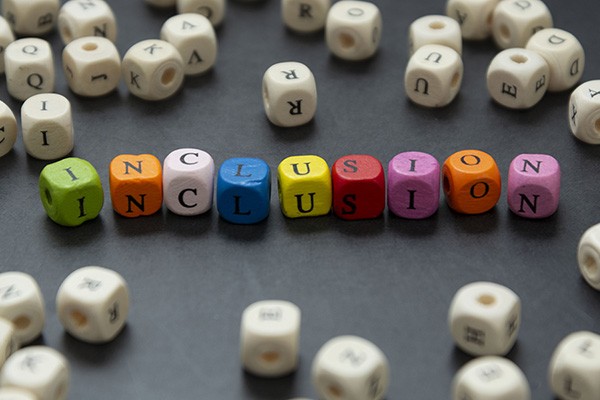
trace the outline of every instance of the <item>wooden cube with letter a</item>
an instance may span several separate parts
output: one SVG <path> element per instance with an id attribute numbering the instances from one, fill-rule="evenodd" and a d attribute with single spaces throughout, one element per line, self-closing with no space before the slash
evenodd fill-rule
<path id="1" fill-rule="evenodd" d="M 330 170 L 325 160 L 315 155 L 290 156 L 279 163 L 278 172 L 279 198 L 282 211 L 285 216 L 291 218 L 320 216 L 328 214 L 331 208 L 332 200 L 332 186 Z"/>
<path id="2" fill-rule="evenodd" d="M 134 155 L 124 154 L 116 157 L 111 161 L 109 168 L 109 175 L 111 198 L 114 210 L 119 214 L 126 217 L 134 217 L 150 215 L 156 213 L 162 206 L 163 191 L 162 186 L 162 170 L 160 161 L 154 156 L 149 154 Z"/>

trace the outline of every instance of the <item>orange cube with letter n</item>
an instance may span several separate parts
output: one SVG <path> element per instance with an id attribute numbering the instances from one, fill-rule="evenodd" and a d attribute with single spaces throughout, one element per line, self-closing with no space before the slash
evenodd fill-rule
<path id="1" fill-rule="evenodd" d="M 142 216 L 152 215 L 161 209 L 163 196 L 162 183 L 162 170 L 160 161 L 154 156 L 149 154 L 134 155 L 128 154 L 122 154 L 112 160 L 109 167 L 109 176 L 111 197 L 113 208 L 120 215 L 131 218 Z"/>

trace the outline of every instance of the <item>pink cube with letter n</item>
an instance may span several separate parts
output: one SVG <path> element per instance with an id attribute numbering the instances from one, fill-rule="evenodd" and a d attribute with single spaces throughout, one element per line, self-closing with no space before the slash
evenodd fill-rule
<path id="1" fill-rule="evenodd" d="M 558 161 L 553 156 L 542 154 L 521 154 L 514 158 L 510 165 L 508 177 L 508 205 L 512 212 L 521 217 L 536 219 L 549 217 L 556 212 L 559 203 L 560 183 L 561 172 Z"/>

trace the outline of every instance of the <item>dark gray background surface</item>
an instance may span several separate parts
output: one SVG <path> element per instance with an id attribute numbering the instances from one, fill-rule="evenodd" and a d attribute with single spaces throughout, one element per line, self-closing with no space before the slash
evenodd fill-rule
<path id="1" fill-rule="evenodd" d="M 332 58 L 321 35 L 300 36 L 285 30 L 280 19 L 280 1 L 268 0 L 257 4 L 229 1 L 225 24 L 218 30 L 219 56 L 213 73 L 186 81 L 182 92 L 167 101 L 150 104 L 129 95 L 123 84 L 116 93 L 100 99 L 81 99 L 69 91 L 62 74 L 58 33 L 48 36 L 54 47 L 58 81 L 56 90 L 72 101 L 77 142 L 73 155 L 89 160 L 101 174 L 106 198 L 100 217 L 78 228 L 63 228 L 49 220 L 42 209 L 37 187 L 38 174 L 47 163 L 28 157 L 20 139 L 12 152 L 0 160 L 0 271 L 21 270 L 35 276 L 46 298 L 47 322 L 41 342 L 64 352 L 72 367 L 71 400 L 138 399 L 281 400 L 297 396 L 316 397 L 309 378 L 312 358 L 324 341 L 341 334 L 355 334 L 373 341 L 387 354 L 392 371 L 388 399 L 448 399 L 452 374 L 470 358 L 454 348 L 446 322 L 449 303 L 457 288 L 475 280 L 489 280 L 511 287 L 523 300 L 523 322 L 517 345 L 509 354 L 529 378 L 534 399 L 552 399 L 546 377 L 550 355 L 561 338 L 574 330 L 600 331 L 600 294 L 585 284 L 577 269 L 576 246 L 583 231 L 600 220 L 600 148 L 579 142 L 570 134 L 567 121 L 568 92 L 548 95 L 532 111 L 503 110 L 488 98 L 484 73 L 497 50 L 491 42 L 464 43 L 465 80 L 458 98 L 445 109 L 426 109 L 410 104 L 404 93 L 403 76 L 407 60 L 407 30 L 411 21 L 423 15 L 444 13 L 444 1 L 376 0 L 383 14 L 383 37 L 379 54 L 369 62 L 349 63 Z M 112 212 L 108 187 L 109 160 L 121 153 L 152 153 L 162 160 L 174 148 L 195 147 L 209 151 L 218 167 L 228 157 L 247 156 L 264 158 L 275 173 L 278 163 L 288 155 L 318 154 L 332 164 L 340 156 L 355 153 L 372 154 L 385 165 L 398 152 L 416 150 L 432 153 L 441 163 L 453 152 L 469 148 L 485 150 L 495 158 L 506 184 L 508 164 L 519 153 L 549 153 L 560 161 L 563 175 L 560 211 L 550 218 L 536 222 L 511 215 L 504 194 L 494 210 L 479 216 L 457 215 L 441 199 L 439 213 L 424 221 L 410 221 L 386 213 L 377 220 L 346 222 L 332 216 L 291 220 L 281 214 L 274 185 L 269 219 L 255 226 L 236 226 L 219 219 L 216 209 L 201 217 L 183 218 L 165 211 L 146 218 L 125 219 Z M 64 333 L 57 319 L 54 303 L 57 287 L 72 270 L 87 265 L 102 265 L 119 271 L 130 284 L 132 304 L 128 327 L 114 342 L 100 347 L 81 343 Z M 272 298 L 291 300 L 302 309 L 301 362 L 296 374 L 278 380 L 257 379 L 242 372 L 239 360 L 239 323 L 242 310 L 253 301 Z M 284 130 L 271 126 L 264 115 L 260 91 L 262 75 L 271 64 L 292 59 L 310 65 L 318 83 L 319 107 L 315 121 L 304 127 Z M 598 37 L 598 0 L 547 0 L 557 26 L 577 35 L 588 53 L 584 80 L 600 78 L 600 41 Z M 122 56 L 138 40 L 158 37 L 162 23 L 176 11 L 152 9 L 141 0 L 109 0 L 119 22 L 118 48 Z M 19 115 L 20 103 L 8 98 L 5 82 L 0 82 L 0 97 Z"/>

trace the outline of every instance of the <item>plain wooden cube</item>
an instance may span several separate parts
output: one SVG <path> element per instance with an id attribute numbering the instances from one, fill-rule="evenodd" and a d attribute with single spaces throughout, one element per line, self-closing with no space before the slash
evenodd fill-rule
<path id="1" fill-rule="evenodd" d="M 578 245 L 577 258 L 580 273 L 587 283 L 596 290 L 600 290 L 600 224 L 597 224 L 587 229 L 581 237 Z"/>
<path id="2" fill-rule="evenodd" d="M 61 7 L 58 17 L 58 29 L 62 40 L 64 44 L 68 44 L 75 39 L 91 36 L 102 37 L 115 43 L 117 36 L 117 23 L 113 12 L 109 4 L 103 0 L 69 0 Z"/>
<path id="3" fill-rule="evenodd" d="M 331 0 L 281 0 L 281 8 L 282 20 L 287 27 L 297 32 L 304 33 L 309 33 L 321 30 L 325 27 L 328 12 L 331 6 Z"/>
<path id="4" fill-rule="evenodd" d="M 13 31 L 20 36 L 38 36 L 45 35 L 53 29 L 56 23 L 60 5 L 59 0 L 3 0 L 2 5 L 2 13 L 4 17 L 9 23 Z"/>
<path id="5" fill-rule="evenodd" d="M 558 208 L 560 195 L 561 175 L 560 165 L 554 157 L 544 154 L 521 154 L 513 159 L 509 167 L 507 190 L 507 201 L 512 212 L 521 217 L 536 219 L 548 217 L 555 213 Z"/>
<path id="6" fill-rule="evenodd" d="M 5 361 L 17 350 L 19 346 L 15 333 L 15 329 L 14 324 L 10 321 L 0 317 L 0 369 Z M 3 398 L 0 396 L 0 400 Z"/>
<path id="7" fill-rule="evenodd" d="M 20 272 L 5 272 L 0 274 L 0 317 L 12 322 L 15 330 L 15 337 L 19 345 L 27 344 L 35 339 L 41 334 L 45 320 L 45 306 L 41 291 L 36 281 L 30 275 Z"/>
<path id="8" fill-rule="evenodd" d="M 6 47 L 15 40 L 15 38 L 11 28 L 7 21 L 2 17 L 0 17 L 0 73 L 5 73 L 5 64 L 4 60 Z"/>
<path id="9" fill-rule="evenodd" d="M 442 107 L 448 105 L 456 96 L 460 90 L 462 82 L 464 66 L 460 55 L 454 50 L 448 47 L 440 45 L 425 45 L 417 50 L 410 59 L 406 68 L 404 80 L 405 91 L 409 99 L 415 103 L 427 107 Z"/>
<path id="10" fill-rule="evenodd" d="M 213 158 L 206 152 L 198 149 L 184 148 L 171 152 L 165 159 L 163 163 L 163 196 L 166 207 L 173 213 L 185 216 L 200 215 L 211 209 L 213 202 L 213 192 L 215 167 Z"/>
<path id="11" fill-rule="evenodd" d="M 329 10 L 326 21 L 326 42 L 330 51 L 336 56 L 342 59 L 353 61 L 365 60 L 373 56 L 377 51 L 381 40 L 382 22 L 381 14 L 379 9 L 375 4 L 365 1 L 343 0 L 335 3 Z"/>
<path id="12" fill-rule="evenodd" d="M 4 156 L 11 151 L 16 141 L 18 132 L 17 124 L 16 119 L 12 111 L 4 102 L 0 101 L 0 157 Z"/>
<path id="13" fill-rule="evenodd" d="M 521 322 L 521 305 L 519 297 L 511 290 L 504 286 L 489 282 L 474 282 L 464 286 L 458 290 L 453 298 L 449 309 L 448 320 L 450 331 L 456 345 L 465 352 L 474 356 L 493 355 L 505 355 L 513 346 L 516 341 Z"/>
<path id="14" fill-rule="evenodd" d="M 550 386 L 555 396 L 561 400 L 594 400 L 600 398 L 600 382 L 597 378 L 600 374 L 600 335 L 587 331 L 579 331 L 570 334 L 560 342 L 553 353 L 549 366 L 548 375 Z"/>
<path id="15" fill-rule="evenodd" d="M 440 166 L 438 161 L 430 154 L 419 152 L 404 152 L 397 155 L 388 163 L 388 207 L 391 212 L 400 217 L 411 219 L 420 219 L 427 218 L 436 213 L 439 207 L 440 193 Z"/>
<path id="16" fill-rule="evenodd" d="M 12 388 L 0 388 L 0 400 L 37 400 L 34 394 L 25 390 L 18 389 Z"/>
<path id="17" fill-rule="evenodd" d="M 285 62 L 275 64 L 268 68 L 263 77 L 262 86 L 262 95 L 265 112 L 270 122 L 281 127 L 290 127 L 299 126 L 308 123 L 313 119 L 317 109 L 317 91 L 316 82 L 313 74 L 307 66 L 298 62 Z"/>
<path id="18" fill-rule="evenodd" d="M 476 399 L 480 400 L 531 400 L 531 392 L 528 381 L 523 373 L 518 366 L 508 359 L 496 356 L 478 357 L 464 365 L 457 373 L 454 378 L 452 385 L 452 400 Z"/>
<path id="19" fill-rule="evenodd" d="M 83 159 L 70 157 L 48 165 L 41 172 L 38 184 L 41 202 L 50 219 L 63 226 L 78 226 L 89 220 L 95 219 L 99 214 L 103 206 L 104 198 L 104 192 L 100 178 L 96 170 L 90 163 Z"/>
<path id="20" fill-rule="evenodd" d="M 49 347 L 43 346 L 32 346 L 20 350 L 14 353 L 6 362 L 0 373 L 0 386 L 8 388 L 13 388 L 25 390 L 35 395 L 38 400 L 67 400 L 70 377 L 69 365 L 64 356 L 57 351 Z"/>
<path id="21" fill-rule="evenodd" d="M 266 300 L 254 303 L 247 307 L 242 314 L 240 337 L 241 347 L 241 359 L 245 370 L 255 375 L 266 377 L 277 377 L 289 374 L 297 368 L 298 360 L 301 314 L 300 309 L 292 302 L 277 300 Z"/>
<path id="22" fill-rule="evenodd" d="M 330 212 L 332 204 L 332 186 L 330 169 L 325 160 L 315 155 L 289 156 L 278 165 L 278 185 L 280 205 L 283 214 L 288 218 L 311 217 L 325 215 Z"/>
<path id="23" fill-rule="evenodd" d="M 155 7 L 164 8 L 171 7 L 175 7 L 176 5 L 176 1 L 178 0 L 145 0 L 146 3 L 151 6 Z"/>
<path id="24" fill-rule="evenodd" d="M 112 204 L 115 211 L 122 216 L 130 218 L 152 215 L 161 209 L 163 200 L 162 173 L 161 163 L 154 155 L 148 154 L 133 155 L 129 154 L 124 154 L 114 157 L 109 166 L 109 180 Z"/>
<path id="25" fill-rule="evenodd" d="M 23 140 L 27 153 L 33 157 L 43 160 L 53 160 L 61 158 L 67 155 L 73 150 L 74 142 L 73 125 L 70 102 L 64 96 L 53 93 L 46 93 L 33 96 L 27 99 L 21 107 L 21 119 Z"/>
<path id="26" fill-rule="evenodd" d="M 23 38 L 15 41 L 8 45 L 4 53 L 5 67 L 5 71 L 8 91 L 11 96 L 19 100 L 23 101 L 34 95 L 44 93 L 49 93 L 54 90 L 55 80 L 55 73 L 54 64 L 51 46 L 47 41 L 36 38 Z"/>
<path id="27" fill-rule="evenodd" d="M 327 400 L 380 400 L 385 398 L 389 383 L 389 363 L 383 352 L 372 342 L 357 336 L 338 336 L 325 343 L 316 354 L 312 366 L 312 380 L 320 399 Z"/>
<path id="28" fill-rule="evenodd" d="M 121 60 L 116 46 L 108 39 L 101 37 L 83 37 L 72 41 L 64 48 L 62 56 L 63 68 L 70 89 L 75 93 L 82 96 L 91 97 L 96 97 L 105 95 L 115 90 L 120 82 L 121 76 Z"/>
<path id="29" fill-rule="evenodd" d="M 177 49 L 171 44 L 162 40 L 144 40 L 133 45 L 126 53 L 122 62 L 122 70 L 123 78 L 129 90 L 132 94 L 145 100 L 153 101 L 166 99 L 176 93 L 182 85 L 184 77 L 184 66 L 182 57 Z"/>
<path id="30" fill-rule="evenodd" d="M 450 17 L 454 18 L 460 25 L 462 37 L 467 40 L 481 40 L 486 39 L 490 36 L 491 32 L 492 19 L 494 10 L 500 0 L 448 0 L 446 4 L 446 14 Z"/>
<path id="31" fill-rule="evenodd" d="M 195 13 L 205 16 L 211 23 L 214 27 L 218 27 L 224 20 L 226 13 L 226 0 L 176 0 L 176 5 L 178 14 Z"/>
<path id="32" fill-rule="evenodd" d="M 411 23 L 409 30 L 409 55 L 413 55 L 416 50 L 425 45 L 433 44 L 437 44 L 449 47 L 455 50 L 458 54 L 462 54 L 462 40 L 461 29 L 459 23 L 450 17 L 441 15 L 428 15 L 419 18 Z"/>
<path id="33" fill-rule="evenodd" d="M 575 36 L 570 33 L 560 29 L 553 28 L 551 29 L 545 29 L 533 35 L 527 43 L 526 48 L 539 53 L 545 59 L 549 66 L 550 70 L 550 78 L 548 87 L 548 91 L 554 92 L 565 91 L 575 86 L 580 79 L 583 73 L 585 65 L 585 53 L 581 44 Z"/>
<path id="34" fill-rule="evenodd" d="M 162 39 L 172 44 L 177 48 L 181 55 L 184 63 L 184 71 L 186 75 L 198 75 L 204 73 L 213 67 L 217 58 L 217 38 L 213 27 L 209 20 L 203 15 L 190 13 L 175 16 L 170 18 L 163 24 L 160 35 Z"/>
<path id="35" fill-rule="evenodd" d="M 570 97 L 568 112 L 570 129 L 574 136 L 583 141 L 590 144 L 600 144 L 600 80 L 592 80 L 579 85 L 572 93 Z"/>
<path id="36" fill-rule="evenodd" d="M 492 33 L 495 43 L 502 49 L 521 47 L 525 47 L 529 39 L 537 32 L 544 29 L 553 27 L 553 21 L 551 13 L 545 4 L 539 0 L 508 0 L 499 2 L 494 11 L 492 18 Z"/>
<path id="37" fill-rule="evenodd" d="M 59 320 L 68 333 L 78 339 L 90 343 L 105 343 L 114 339 L 124 328 L 128 316 L 129 306 L 129 291 L 126 282 L 120 274 L 112 270 L 96 266 L 87 266 L 72 272 L 62 283 L 58 290 L 56 297 L 56 307 Z"/>
<path id="38" fill-rule="evenodd" d="M 515 48 L 502 51 L 493 58 L 487 70 L 487 87 L 491 97 L 498 103 L 508 108 L 517 109 L 525 109 L 533 107 L 542 99 L 547 90 L 550 77 L 550 72 L 548 64 L 542 56 L 533 51 L 520 48 Z"/>

